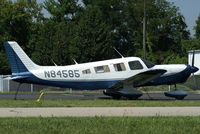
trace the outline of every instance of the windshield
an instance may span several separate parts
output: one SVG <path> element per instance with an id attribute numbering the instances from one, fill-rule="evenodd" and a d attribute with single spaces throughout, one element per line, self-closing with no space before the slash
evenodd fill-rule
<path id="1" fill-rule="evenodd" d="M 141 58 L 141 59 L 148 68 L 153 68 L 151 67 L 156 66 L 154 64 L 147 60 Z"/>

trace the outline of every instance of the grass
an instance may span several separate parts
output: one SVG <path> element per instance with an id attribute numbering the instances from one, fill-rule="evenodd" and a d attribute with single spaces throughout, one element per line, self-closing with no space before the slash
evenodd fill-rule
<path id="1" fill-rule="evenodd" d="M 39 103 L 34 100 L 0 100 L 0 107 L 161 107 L 161 106 L 165 107 L 170 106 L 168 107 L 179 106 L 200 106 L 200 100 L 45 100 L 40 103 Z"/>
<path id="2" fill-rule="evenodd" d="M 134 134 L 138 133 L 145 134 L 175 134 L 179 133 L 183 134 L 190 133 L 195 134 L 199 134 L 200 128 L 200 117 L 65 117 L 59 118 L 52 117 L 48 118 L 0 118 L 0 133 L 5 134 L 22 134 L 20 133 L 27 134 Z"/>

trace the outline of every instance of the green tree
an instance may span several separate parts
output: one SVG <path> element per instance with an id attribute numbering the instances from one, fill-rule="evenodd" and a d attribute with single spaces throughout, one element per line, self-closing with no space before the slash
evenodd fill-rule
<path id="1" fill-rule="evenodd" d="M 37 44 L 38 44 L 35 48 L 35 50 L 32 56 L 33 58 L 36 62 L 37 63 L 41 65 L 53 65 L 53 60 L 56 64 L 60 65 L 64 65 L 71 64 L 72 62 L 72 58 L 76 58 L 77 57 L 73 57 L 73 50 L 74 52 L 71 42 L 71 38 L 72 34 L 71 33 L 71 29 L 73 26 L 70 27 L 71 24 L 69 23 L 63 22 L 57 23 L 51 20 L 51 19 L 45 21 L 40 30 L 37 40 Z"/>
<path id="2" fill-rule="evenodd" d="M 1 20 L 0 21 L 0 41 L 2 45 L 2 41 L 12 40 L 17 41 L 28 53 L 28 55 L 31 51 L 29 46 L 29 42 L 32 36 L 31 37 L 33 30 L 33 26 L 39 19 L 42 15 L 40 12 L 41 10 L 40 6 L 37 4 L 36 0 L 33 0 L 28 2 L 25 0 L 18 0 L 15 2 L 8 0 L 1 0 L 0 3 L 0 10 L 1 8 L 0 16 Z M 0 61 L 1 61 L 0 66 L 1 73 L 6 74 L 10 72 L 9 69 L 7 62 L 7 58 L 6 57 L 2 46 L 1 44 L 0 50 L 0 56 L 1 54 Z"/>
<path id="3" fill-rule="evenodd" d="M 118 54 L 112 49 L 115 47 L 125 56 L 142 56 L 143 52 L 142 47 L 142 36 L 143 14 L 143 1 L 139 0 L 82 0 L 83 4 L 79 5 L 78 0 L 45 0 L 43 7 L 49 12 L 50 16 L 49 18 L 45 18 L 41 12 L 42 8 L 42 5 L 37 4 L 36 0 L 16 0 L 16 2 L 8 0 L 0 0 L 0 11 L 0 41 L 9 40 L 14 40 L 18 42 L 32 58 L 37 63 L 43 65 L 53 65 L 52 60 L 59 65 L 63 65 L 72 64 L 72 58 L 78 59 L 77 62 L 84 62 L 100 60 L 119 57 Z M 147 55 L 148 59 L 157 63 L 174 63 L 179 62 L 183 63 L 185 60 L 187 50 L 198 47 L 198 39 L 194 40 L 190 42 L 189 37 L 189 33 L 186 29 L 187 27 L 183 16 L 179 13 L 179 9 L 165 0 L 147 0 Z M 3 72 L 8 72 L 8 68 L 2 46 L 0 46 L 0 67 Z M 196 29 L 196 37 L 199 37 L 199 20 L 198 18 Z"/>
<path id="4" fill-rule="evenodd" d="M 102 12 L 101 11 L 98 6 L 90 5 L 88 5 L 86 9 L 79 15 L 83 17 L 81 17 L 76 27 L 75 32 L 73 44 L 77 45 L 76 46 L 79 50 L 79 60 L 82 62 L 94 61 L 111 58 L 114 55 L 113 52 L 112 44 L 113 40 L 111 31 L 111 27 L 104 21 Z"/>
<path id="5" fill-rule="evenodd" d="M 164 62 L 164 59 L 169 56 L 169 52 L 176 54 L 181 57 L 184 53 L 181 48 L 181 39 L 189 39 L 189 33 L 186 29 L 187 27 L 185 23 L 184 18 L 179 12 L 178 8 L 174 6 L 170 3 L 165 0 L 148 0 L 147 3 L 147 53 L 148 59 L 153 61 L 156 63 L 160 63 Z M 142 57 L 143 52 L 142 48 L 143 12 L 143 3 L 139 0 L 113 0 L 109 1 L 105 0 L 83 0 L 86 8 L 85 9 L 92 5 L 93 7 L 97 6 L 102 14 L 101 19 L 105 22 L 105 26 L 109 26 L 112 34 L 110 40 L 113 40 L 110 45 L 115 47 L 121 51 L 123 55 L 130 56 L 138 56 Z"/>
<path id="6" fill-rule="evenodd" d="M 168 57 L 169 52 L 173 53 L 177 53 L 179 55 L 183 54 L 181 47 L 181 40 L 184 39 L 188 39 L 189 37 L 189 32 L 186 30 L 187 26 L 185 23 L 184 18 L 179 12 L 178 8 L 174 6 L 168 2 L 164 0 L 148 0 L 147 3 L 147 37 L 147 55 L 148 59 L 155 62 L 156 63 L 162 63 L 166 57 Z M 132 40 L 134 44 L 138 44 L 136 48 L 138 49 L 137 53 L 139 53 L 139 56 L 142 56 L 142 35 L 143 13 L 143 3 L 141 3 L 137 0 L 133 1 L 130 0 L 128 6 L 129 11 L 127 13 L 129 19 L 128 24 L 131 31 L 135 31 L 134 30 L 136 27 L 138 29 L 134 32 L 130 32 L 132 33 L 131 40 Z"/>
<path id="7" fill-rule="evenodd" d="M 62 65 L 72 64 L 72 58 L 76 58 L 74 53 L 76 53 L 76 47 L 73 43 L 72 38 L 74 34 L 74 28 L 76 24 L 76 17 L 81 8 L 77 3 L 79 1 L 75 0 L 57 0 L 59 1 L 51 0 L 46 0 L 44 3 L 44 8 L 49 12 L 50 16 L 50 18 L 45 18 L 42 23 L 37 37 L 36 39 L 38 45 L 37 45 L 33 54 L 33 57 L 36 62 L 37 63 L 43 65 L 52 65 L 54 60 L 55 64 Z"/>
<path id="8" fill-rule="evenodd" d="M 199 15 L 197 20 L 196 21 L 196 26 L 194 28 L 196 32 L 195 36 L 197 36 L 195 37 L 200 39 L 200 15 Z"/>
<path id="9" fill-rule="evenodd" d="M 99 12 L 101 12 L 101 16 L 99 19 L 103 22 L 105 27 L 109 27 L 110 32 L 109 30 L 111 36 L 109 37 L 111 41 L 110 41 L 109 45 L 118 49 L 124 56 L 128 56 L 128 53 L 130 49 L 131 51 L 130 46 L 129 35 L 130 31 L 128 26 L 127 23 L 127 19 L 125 13 L 127 2 L 127 0 L 109 0 L 111 1 L 103 0 L 83 0 L 84 3 L 87 10 L 88 7 L 94 7 L 98 8 Z M 114 57 L 118 57 L 120 56 L 115 54 L 117 53 L 110 53 L 110 59 L 114 54 Z M 109 51 L 113 51 L 111 50 L 106 50 Z"/>
<path id="10" fill-rule="evenodd" d="M 52 19 L 53 19 L 58 22 L 69 20 L 72 20 L 81 9 L 81 8 L 78 4 L 78 0 L 45 0 L 44 4 L 44 8 L 50 13 Z"/>
<path id="11" fill-rule="evenodd" d="M 181 42 L 182 46 L 182 50 L 187 54 L 188 51 L 193 50 L 199 50 L 200 46 L 200 16 L 199 16 L 196 21 L 196 26 L 194 27 L 196 34 L 195 32 L 195 37 L 192 38 L 187 40 L 182 40 L 182 44 Z"/>

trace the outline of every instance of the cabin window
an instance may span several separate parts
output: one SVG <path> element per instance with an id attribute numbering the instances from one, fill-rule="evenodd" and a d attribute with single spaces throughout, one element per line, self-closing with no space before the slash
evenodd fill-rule
<path id="1" fill-rule="evenodd" d="M 114 64 L 115 71 L 125 71 L 126 69 L 124 63 L 117 63 L 119 64 Z"/>
<path id="2" fill-rule="evenodd" d="M 132 61 L 128 62 L 128 63 L 131 70 L 138 70 L 143 69 L 143 68 L 142 64 L 138 61 Z"/>
<path id="3" fill-rule="evenodd" d="M 91 73 L 90 69 L 85 69 L 87 70 L 83 70 L 82 73 L 85 74 L 90 74 Z"/>
<path id="4" fill-rule="evenodd" d="M 96 73 L 101 73 L 110 72 L 110 70 L 108 66 L 109 65 L 102 65 L 104 66 L 100 66 L 94 67 Z"/>

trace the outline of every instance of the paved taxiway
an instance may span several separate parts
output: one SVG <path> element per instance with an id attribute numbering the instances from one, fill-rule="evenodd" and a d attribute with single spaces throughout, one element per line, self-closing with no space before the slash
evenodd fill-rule
<path id="1" fill-rule="evenodd" d="M 84 107 L 64 108 L 57 107 L 55 108 L 0 108 L 0 117 L 52 117 L 73 116 L 93 116 L 91 117 L 98 116 L 200 116 L 200 107 Z M 106 96 L 101 93 L 82 93 L 62 94 L 49 93 L 45 95 L 45 99 L 62 99 L 81 100 L 102 99 L 111 99 L 110 97 Z M 169 100 L 174 98 L 165 97 L 164 94 L 160 93 L 150 93 L 150 99 L 146 93 L 139 99 L 146 100 L 151 99 L 156 100 Z M 40 93 L 20 93 L 17 98 L 20 99 L 34 99 L 38 98 L 39 94 Z M 189 93 L 189 95 L 184 99 L 189 100 L 200 100 L 200 94 L 196 93 Z M 0 99 L 12 99 L 14 98 L 14 94 L 0 94 Z"/>
<path id="2" fill-rule="evenodd" d="M 68 116 L 73 117 L 71 116 L 83 117 L 88 116 L 92 117 L 97 116 L 200 116 L 200 107 L 77 107 L 79 108 L 76 107 L 72 108 L 0 108 L 0 117 L 64 117 Z"/>
<path id="3" fill-rule="evenodd" d="M 69 94 L 53 93 L 49 93 L 45 94 L 45 99 L 60 99 L 77 100 L 85 100 L 102 99 L 111 99 L 111 97 L 107 96 L 106 96 L 102 93 L 77 93 L 76 92 Z M 143 96 L 138 99 L 143 100 L 152 100 L 150 99 L 157 100 L 170 100 L 175 98 L 166 97 L 163 93 L 149 93 L 149 97 L 148 94 L 144 94 Z M 38 98 L 39 97 L 39 93 L 19 93 L 17 97 L 17 99 L 24 100 L 33 100 Z M 189 92 L 189 94 L 186 98 L 185 96 L 185 100 L 200 100 L 200 94 L 198 93 Z M 0 99 L 13 99 L 15 95 L 13 92 L 13 94 L 9 93 L 8 94 L 4 93 L 2 94 L 0 94 Z"/>

